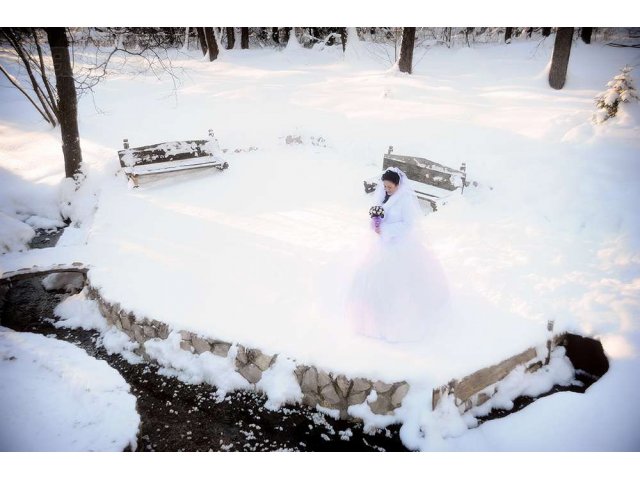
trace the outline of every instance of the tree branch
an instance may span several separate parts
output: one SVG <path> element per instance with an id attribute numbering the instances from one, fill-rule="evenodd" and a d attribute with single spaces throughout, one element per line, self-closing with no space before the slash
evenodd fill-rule
<path id="1" fill-rule="evenodd" d="M 10 75 L 8 71 L 0 64 L 0 70 L 15 87 L 27 98 L 46 121 L 54 126 L 57 124 L 52 123 L 50 118 L 48 118 L 42 110 L 35 102 L 14 77 Z"/>

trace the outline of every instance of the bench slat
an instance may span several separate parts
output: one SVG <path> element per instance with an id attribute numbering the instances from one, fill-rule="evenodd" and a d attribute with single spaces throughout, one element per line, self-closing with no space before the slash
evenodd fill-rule
<path id="1" fill-rule="evenodd" d="M 452 178 L 455 175 L 464 178 L 465 174 L 461 171 L 453 169 L 421 157 L 407 156 L 389 154 L 385 154 L 383 161 L 383 170 L 393 167 L 397 167 L 404 171 L 409 179 L 421 183 L 425 183 L 440 188 L 452 191 L 459 187 L 453 185 Z"/>
<path id="2" fill-rule="evenodd" d="M 193 159 L 184 161 L 173 162 L 169 165 L 156 166 L 155 164 L 130 167 L 126 167 L 122 170 L 128 175 L 136 175 L 138 176 L 155 173 L 161 173 L 195 168 L 214 167 L 222 167 L 226 162 L 218 158 L 206 157 L 210 159 L 207 161 Z"/>
<path id="3" fill-rule="evenodd" d="M 118 151 L 121 167 L 130 167 L 144 165 L 210 156 L 211 152 L 207 148 L 207 144 L 209 140 L 189 140 L 185 141 L 168 142 L 141 147 L 136 147 Z"/>

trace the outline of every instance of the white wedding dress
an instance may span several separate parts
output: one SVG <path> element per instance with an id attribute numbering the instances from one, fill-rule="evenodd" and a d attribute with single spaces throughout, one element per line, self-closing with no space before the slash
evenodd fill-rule
<path id="1" fill-rule="evenodd" d="M 406 176 L 400 169 L 391 168 L 401 176 L 398 188 L 383 204 L 385 193 L 381 180 L 375 192 L 375 204 L 383 207 L 385 214 L 380 226 L 381 234 L 371 230 L 371 241 L 355 270 L 346 295 L 346 315 L 351 328 L 358 334 L 394 342 L 418 341 L 436 330 L 437 325 L 445 320 L 442 316 L 449 299 L 449 290 L 445 274 L 440 263 L 431 251 L 422 244 L 415 228 L 423 219 L 417 197 L 408 184 Z"/>

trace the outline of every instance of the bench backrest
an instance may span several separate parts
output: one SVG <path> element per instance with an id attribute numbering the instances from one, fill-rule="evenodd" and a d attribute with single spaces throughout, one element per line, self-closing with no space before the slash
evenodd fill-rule
<path id="1" fill-rule="evenodd" d="M 389 152 L 384 155 L 383 164 L 383 171 L 391 167 L 396 167 L 404 171 L 408 178 L 411 180 L 431 185 L 448 190 L 452 191 L 462 185 L 454 183 L 452 177 L 457 176 L 464 184 L 466 179 L 466 166 L 464 162 L 459 171 L 424 158 L 412 156 L 396 155 L 392 154 L 393 147 L 389 147 Z"/>
<path id="2" fill-rule="evenodd" d="M 195 158 L 209 156 L 213 155 L 219 151 L 219 146 L 213 134 L 210 130 L 210 139 L 167 142 L 147 146 L 130 148 L 127 138 L 124 141 L 124 149 L 118 151 L 121 167 L 128 167 Z"/>

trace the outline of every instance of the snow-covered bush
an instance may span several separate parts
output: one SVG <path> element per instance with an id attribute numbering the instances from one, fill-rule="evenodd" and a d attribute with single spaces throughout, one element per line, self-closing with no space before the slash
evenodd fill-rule
<path id="1" fill-rule="evenodd" d="M 596 96 L 596 103 L 598 110 L 593 117 L 594 123 L 602 123 L 617 114 L 619 103 L 622 102 L 629 103 L 627 102 L 638 101 L 638 94 L 633 83 L 633 79 L 630 75 L 632 68 L 626 65 L 617 76 L 612 80 L 607 83 L 608 89 Z"/>

